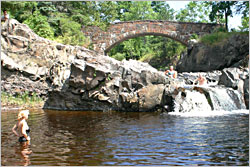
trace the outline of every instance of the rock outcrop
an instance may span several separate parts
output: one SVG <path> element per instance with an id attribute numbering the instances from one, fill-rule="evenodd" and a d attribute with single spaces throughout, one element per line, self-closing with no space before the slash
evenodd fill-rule
<path id="1" fill-rule="evenodd" d="M 187 112 L 193 109 L 198 110 L 203 106 L 207 106 L 210 110 L 219 109 L 231 110 L 236 109 L 244 109 L 243 94 L 237 93 L 240 91 L 230 88 L 232 85 L 220 86 L 219 90 L 216 85 L 222 81 L 219 76 L 222 72 L 216 71 L 204 74 L 208 80 L 214 87 L 209 87 L 190 86 L 193 80 L 197 77 L 198 73 L 184 73 L 179 75 L 178 79 L 172 79 L 165 76 L 163 72 L 158 71 L 146 63 L 133 60 L 128 61 L 124 60 L 121 62 L 109 57 L 87 49 L 83 47 L 65 45 L 39 37 L 25 25 L 21 24 L 14 20 L 10 20 L 9 24 L 4 24 L 1 39 L 2 43 L 1 58 L 2 79 L 1 90 L 14 95 L 21 94 L 24 92 L 35 93 L 46 100 L 44 107 L 46 109 L 71 110 L 95 110 L 106 111 L 110 110 L 127 111 L 153 111 L 157 110 L 166 111 L 170 111 L 177 110 L 183 112 Z M 216 93 L 217 91 L 221 92 L 227 100 L 220 99 Z M 248 89 L 246 82 L 249 77 L 245 77 L 243 85 L 243 89 Z M 194 94 L 201 98 L 192 100 Z M 219 100 L 223 100 L 220 104 L 216 103 Z"/>
<path id="2" fill-rule="evenodd" d="M 243 69 L 235 68 L 226 68 L 222 70 L 222 75 L 221 75 L 218 83 L 219 85 L 223 85 L 227 87 L 234 88 L 232 89 L 237 90 L 243 95 L 245 103 L 248 109 L 249 107 L 249 69 L 247 68 Z"/>
<path id="3" fill-rule="evenodd" d="M 45 105 L 45 108 L 71 110 L 111 110 L 134 111 L 145 111 L 154 110 L 157 105 L 161 105 L 163 91 L 164 89 L 164 84 L 169 83 L 163 73 L 158 71 L 147 64 L 132 60 L 120 62 L 104 55 L 99 55 L 95 57 L 82 54 L 77 56 L 71 66 L 71 73 L 68 79 L 64 84 L 63 88 L 64 89 L 50 92 L 49 97 Z"/>
<path id="4" fill-rule="evenodd" d="M 232 35 L 229 39 L 225 40 L 219 44 L 209 45 L 208 45 L 201 43 L 197 43 L 193 45 L 194 46 L 189 48 L 187 53 L 178 63 L 176 69 L 180 72 L 204 72 L 216 70 L 222 70 L 225 68 L 234 67 L 237 65 L 241 65 L 242 61 L 247 58 L 248 60 L 249 56 L 249 38 L 248 34 L 234 34 L 236 35 Z"/>
<path id="5" fill-rule="evenodd" d="M 21 24 L 12 18 L 9 22 L 5 22 L 2 26 L 1 39 L 1 72 L 2 70 L 1 76 L 2 82 L 1 86 L 1 90 L 13 94 L 19 94 L 25 92 L 36 92 L 40 96 L 46 97 L 49 90 L 56 89 L 60 89 L 65 81 L 69 77 L 70 71 L 70 67 L 76 55 L 83 52 L 86 54 L 94 55 L 96 53 L 85 48 L 81 47 L 67 45 L 63 45 L 54 41 L 48 40 L 40 37 L 36 34 L 25 24 Z"/>

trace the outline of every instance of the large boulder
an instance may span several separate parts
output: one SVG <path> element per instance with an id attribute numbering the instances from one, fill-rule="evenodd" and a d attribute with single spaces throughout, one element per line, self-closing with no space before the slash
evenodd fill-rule
<path id="1" fill-rule="evenodd" d="M 249 76 L 248 78 L 244 80 L 244 84 L 243 89 L 244 87 L 244 98 L 247 109 L 249 109 Z"/>
<path id="2" fill-rule="evenodd" d="M 154 110 L 161 105 L 162 98 L 165 84 L 169 83 L 169 81 L 162 72 L 159 72 L 148 64 L 132 60 L 121 62 L 104 55 L 99 55 L 95 57 L 84 54 L 77 55 L 74 61 L 71 65 L 71 72 L 69 77 L 60 91 L 51 90 L 49 93 L 49 97 L 44 107 L 50 109 L 77 110 L 109 110 L 132 111 L 147 111 Z"/>
<path id="3" fill-rule="evenodd" d="M 218 44 L 211 45 L 200 43 L 194 44 L 193 47 L 189 48 L 188 52 L 187 53 L 178 63 L 176 68 L 178 72 L 204 72 L 216 70 L 222 70 L 229 67 L 233 66 L 247 57 L 248 59 L 249 51 L 249 38 L 248 34 L 236 34 L 221 42 Z"/>
<path id="4" fill-rule="evenodd" d="M 158 107 L 161 108 L 162 100 L 165 87 L 163 84 L 158 84 L 156 85 L 149 85 L 143 88 L 138 91 L 139 103 L 139 110 L 155 110 L 157 106 Z"/>
<path id="5" fill-rule="evenodd" d="M 233 88 L 234 90 L 238 90 L 243 96 L 245 100 L 245 105 L 246 103 L 247 108 L 249 108 L 249 87 L 249 82 L 248 84 L 249 78 L 249 72 L 248 68 L 243 69 L 235 68 L 226 68 L 222 70 L 222 74 L 221 75 L 218 83 L 219 85 L 223 85 L 227 87 Z"/>

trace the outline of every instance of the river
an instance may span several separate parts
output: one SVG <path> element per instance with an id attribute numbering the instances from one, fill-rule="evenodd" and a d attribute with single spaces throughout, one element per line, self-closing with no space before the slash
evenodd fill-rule
<path id="1" fill-rule="evenodd" d="M 17 137 L 10 131 L 17 117 L 17 111 L 1 112 L 1 164 L 9 166 L 19 166 L 23 165 L 42 166 L 74 166 L 85 165 L 89 166 L 122 165 L 218 165 L 234 166 L 249 165 L 249 116 L 248 111 L 244 110 L 223 112 L 215 111 L 211 114 L 190 114 L 143 112 L 111 112 L 55 111 L 38 109 L 40 110 L 31 110 L 28 121 L 31 131 L 31 143 L 26 149 L 33 152 L 29 155 L 25 157 L 20 153 L 25 149 L 17 142 Z"/>

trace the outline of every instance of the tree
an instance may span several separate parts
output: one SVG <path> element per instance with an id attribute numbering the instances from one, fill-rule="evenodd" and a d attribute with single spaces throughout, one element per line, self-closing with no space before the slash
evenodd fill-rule
<path id="1" fill-rule="evenodd" d="M 149 1 L 132 1 L 129 9 L 124 11 L 122 14 L 123 16 L 123 20 L 121 21 L 126 21 L 143 20 L 151 20 L 156 18 L 156 14 L 153 10 L 151 6 L 151 2 Z"/>
<path id="2" fill-rule="evenodd" d="M 242 21 L 241 19 L 242 26 L 240 27 L 239 27 L 241 31 L 249 31 L 249 1 L 246 1 L 242 2 L 238 2 L 236 6 L 237 12 L 238 14 L 242 14 L 242 19 L 241 17 Z"/>
<path id="3" fill-rule="evenodd" d="M 2 1 L 1 4 L 2 7 L 1 10 L 5 10 L 4 9 L 8 11 L 8 15 L 9 13 L 11 17 L 12 15 L 12 18 L 16 19 L 20 22 L 22 23 L 25 20 L 31 15 L 32 15 L 33 9 L 37 7 L 37 2 L 28 2 L 22 1 L 24 2 L 12 1 Z"/>
<path id="4" fill-rule="evenodd" d="M 42 37 L 50 39 L 53 39 L 54 36 L 53 29 L 52 29 L 47 21 L 47 17 L 42 15 L 41 14 L 39 11 L 35 11 L 34 14 L 29 16 L 24 22 L 24 24 L 27 24 L 30 28 L 34 30 L 35 33 Z"/>
<path id="5" fill-rule="evenodd" d="M 37 7 L 41 14 L 45 16 L 50 17 L 51 13 L 55 12 L 57 11 L 55 7 L 52 3 L 53 2 L 38 2 Z"/>
<path id="6" fill-rule="evenodd" d="M 225 20 L 225 25 L 227 32 L 228 30 L 228 17 L 233 15 L 232 8 L 237 2 L 238 1 L 221 1 L 215 2 L 217 1 L 212 1 L 207 3 L 210 4 L 212 6 L 212 10 L 209 15 L 210 20 L 213 21 L 217 18 L 220 17 L 218 18 L 223 18 L 223 15 Z"/>
<path id="7" fill-rule="evenodd" d="M 118 14 L 116 19 L 121 21 L 125 21 L 126 19 L 124 15 L 124 13 L 129 12 L 129 11 L 131 7 L 133 2 L 131 1 L 117 1 L 116 4 L 117 2 L 117 6 L 116 10 L 117 14 Z"/>
<path id="8" fill-rule="evenodd" d="M 81 31 L 81 24 L 78 23 L 70 19 L 66 18 L 61 18 L 60 20 L 60 24 L 61 34 L 57 39 L 57 41 L 63 43 L 63 44 L 78 45 L 82 46 L 86 43 L 86 39 L 82 32 Z"/>
<path id="9" fill-rule="evenodd" d="M 201 1 L 200 2 L 196 1 L 191 1 L 186 5 L 184 9 L 182 9 L 177 13 L 176 18 L 177 21 L 194 22 L 201 22 L 205 23 L 209 22 L 209 6 L 208 4 Z"/>
<path id="10" fill-rule="evenodd" d="M 174 9 L 170 8 L 169 4 L 165 3 L 167 2 L 161 1 L 152 1 L 151 4 L 151 6 L 154 12 L 157 14 L 156 19 L 159 20 L 167 20 L 169 21 L 174 20 L 174 13 L 175 13 Z"/>

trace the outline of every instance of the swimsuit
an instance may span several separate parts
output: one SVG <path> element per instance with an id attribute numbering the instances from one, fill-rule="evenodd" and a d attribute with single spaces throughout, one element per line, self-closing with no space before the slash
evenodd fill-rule
<path id="1" fill-rule="evenodd" d="M 174 75 L 174 71 L 169 71 L 168 74 L 170 75 Z"/>
<path id="2" fill-rule="evenodd" d="M 173 78 L 175 72 L 173 71 L 169 71 L 168 74 L 169 75 Z"/>
<path id="3" fill-rule="evenodd" d="M 19 137 L 19 142 L 24 142 L 29 141 L 23 136 L 21 137 Z M 27 136 L 29 136 L 30 130 L 31 129 L 27 129 L 26 132 Z"/>

